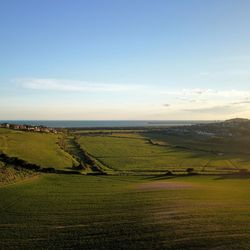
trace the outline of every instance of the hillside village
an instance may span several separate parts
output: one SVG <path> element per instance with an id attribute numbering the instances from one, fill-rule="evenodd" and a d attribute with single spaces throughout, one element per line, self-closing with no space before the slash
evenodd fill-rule
<path id="1" fill-rule="evenodd" d="M 2 123 L 1 125 L 0 123 L 0 128 L 4 128 L 23 131 L 37 132 L 48 133 L 52 133 L 56 134 L 59 132 L 56 129 L 43 126 L 34 126 L 30 125 L 14 124 L 6 123 Z"/>

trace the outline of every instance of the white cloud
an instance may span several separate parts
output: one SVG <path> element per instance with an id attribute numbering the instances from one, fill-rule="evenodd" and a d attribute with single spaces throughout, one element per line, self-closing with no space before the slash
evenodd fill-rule
<path id="1" fill-rule="evenodd" d="M 233 114 L 238 112 L 242 109 L 232 106 L 228 105 L 223 105 L 225 106 L 214 106 L 201 108 L 187 109 L 183 110 L 187 112 L 198 113 L 204 113 L 221 114 Z"/>
<path id="2" fill-rule="evenodd" d="M 197 98 L 203 98 L 204 101 L 207 98 L 214 98 L 218 97 L 231 98 L 250 98 L 250 91 L 233 89 L 224 90 L 220 90 L 201 88 L 190 88 L 170 90 L 164 88 L 163 86 L 161 90 L 155 90 L 154 86 L 144 85 L 129 84 L 101 83 L 90 82 L 86 81 L 72 80 L 59 79 L 39 78 L 31 78 L 27 79 L 22 79 L 17 80 L 24 88 L 36 90 L 60 91 L 71 92 L 114 92 L 133 91 L 137 90 L 144 94 L 151 95 L 163 95 L 177 98 L 182 99 L 190 100 L 190 98 L 196 99 Z"/>
<path id="3" fill-rule="evenodd" d="M 59 114 L 66 112 L 65 117 L 82 117 L 81 114 L 89 118 L 99 118 L 102 112 L 102 119 L 108 118 L 113 119 L 130 118 L 143 119 L 153 117 L 156 113 L 158 118 L 163 119 L 174 119 L 178 118 L 185 119 L 214 118 L 225 118 L 229 115 L 246 116 L 250 111 L 250 90 L 230 89 L 192 88 L 185 88 L 181 89 L 175 88 L 169 89 L 167 84 L 160 87 L 157 85 L 143 85 L 121 84 L 99 83 L 94 83 L 83 81 L 40 78 L 30 78 L 17 81 L 22 87 L 30 90 L 39 91 L 38 99 L 33 101 L 37 110 L 43 110 L 43 107 L 38 107 L 39 100 L 46 100 L 46 103 L 50 103 L 50 106 L 54 106 L 55 100 L 58 105 L 54 110 L 46 109 L 57 118 L 56 114 Z M 85 95 L 86 98 L 81 98 L 84 96 L 69 95 L 76 92 L 85 93 L 98 93 L 98 99 L 88 98 L 88 94 Z M 62 101 L 59 96 L 50 95 L 46 96 L 48 92 L 63 92 L 69 97 Z M 70 116 L 66 111 L 68 110 L 74 110 Z M 45 94 L 39 94 L 44 90 Z M 9 104 L 9 97 L 6 103 Z M 63 114 L 59 117 L 63 119 Z M 0 100 L 3 104 L 4 100 Z M 65 108 L 61 107 L 65 104 Z"/>
<path id="4" fill-rule="evenodd" d="M 230 104 L 235 105 L 243 105 L 250 104 L 250 100 L 248 99 L 245 100 L 237 101 Z"/>
<path id="5" fill-rule="evenodd" d="M 97 83 L 93 83 L 84 81 L 68 80 L 53 79 L 39 78 L 34 78 L 32 79 L 24 79 L 18 80 L 18 83 L 22 83 L 21 84 L 24 88 L 36 90 L 60 91 L 73 92 L 113 92 L 130 91 L 139 89 L 139 86 L 135 85 L 125 84 L 119 84 Z"/>
<path id="6" fill-rule="evenodd" d="M 168 94 L 182 96 L 194 96 L 213 97 L 228 97 L 232 98 L 239 97 L 245 98 L 243 97 L 249 97 L 250 95 L 250 91 L 242 90 L 231 89 L 227 90 L 222 90 L 206 89 L 198 88 L 195 88 L 191 89 L 182 89 L 178 91 L 174 91 L 170 92 L 167 91 L 162 93 Z"/>

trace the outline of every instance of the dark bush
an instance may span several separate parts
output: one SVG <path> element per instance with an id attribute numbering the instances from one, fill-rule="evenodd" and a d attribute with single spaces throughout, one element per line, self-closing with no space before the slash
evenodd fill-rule
<path id="1" fill-rule="evenodd" d="M 170 176 L 174 174 L 170 171 L 168 169 L 165 174 L 166 176 Z"/>
<path id="2" fill-rule="evenodd" d="M 239 174 L 245 175 L 246 174 L 250 174 L 250 171 L 249 173 L 248 169 L 239 169 Z"/>
<path id="3" fill-rule="evenodd" d="M 42 167 L 41 172 L 48 173 L 54 173 L 57 171 L 53 168 L 43 168 Z"/>
<path id="4" fill-rule="evenodd" d="M 1 159 L 4 163 L 12 165 L 19 166 L 26 169 L 33 170 L 39 170 L 41 167 L 35 164 L 29 163 L 23 160 L 16 157 L 10 157 L 7 155 L 3 153 L 0 153 L 0 161 Z"/>
<path id="5" fill-rule="evenodd" d="M 81 170 L 85 169 L 85 166 L 81 164 L 77 165 L 73 165 L 72 169 L 77 170 Z"/>
<path id="6" fill-rule="evenodd" d="M 197 174 L 195 173 L 193 168 L 187 168 L 186 170 L 187 174 L 192 175 Z"/>

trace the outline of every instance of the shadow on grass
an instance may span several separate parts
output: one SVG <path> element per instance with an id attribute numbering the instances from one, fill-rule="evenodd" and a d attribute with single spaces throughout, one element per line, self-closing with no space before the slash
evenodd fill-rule
<path id="1" fill-rule="evenodd" d="M 70 175 L 68 174 L 73 175 L 71 174 L 76 175 L 80 175 L 81 173 L 77 171 L 72 171 L 74 170 L 71 171 L 57 170 L 56 169 L 55 174 L 66 174 Z"/>
<path id="2" fill-rule="evenodd" d="M 169 180 L 177 178 L 186 178 L 195 176 L 200 177 L 210 176 L 211 177 L 215 177 L 214 180 L 218 180 L 235 179 L 250 179 L 250 173 L 244 174 L 235 173 L 233 174 L 220 174 L 222 175 L 216 174 L 187 174 L 169 175 L 164 175 L 166 174 L 160 175 L 148 176 L 142 179 L 147 180 Z"/>

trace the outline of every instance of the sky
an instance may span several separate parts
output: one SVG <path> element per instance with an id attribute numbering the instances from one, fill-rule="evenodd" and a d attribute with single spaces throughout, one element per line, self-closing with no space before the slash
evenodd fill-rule
<path id="1" fill-rule="evenodd" d="M 18 119 L 75 120 L 220 120 L 238 117 L 250 118 L 250 0 L 90 0 L 21 0 L 0 0 L 0 120 Z"/>

